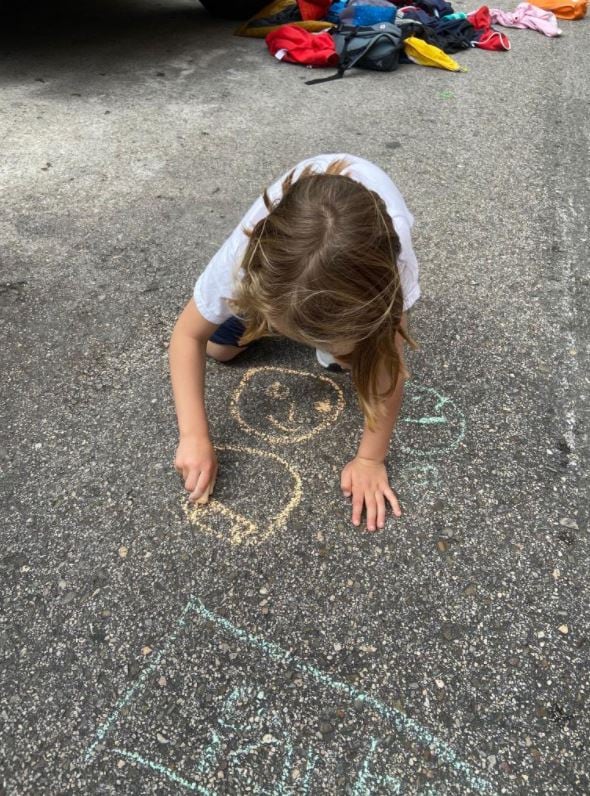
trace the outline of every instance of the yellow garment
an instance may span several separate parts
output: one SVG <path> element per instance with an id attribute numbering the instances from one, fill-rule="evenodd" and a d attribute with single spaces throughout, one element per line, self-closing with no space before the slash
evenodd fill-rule
<path id="1" fill-rule="evenodd" d="M 412 61 L 417 64 L 431 67 L 435 67 L 452 71 L 461 71 L 466 73 L 467 69 L 437 47 L 415 37 L 409 37 L 404 40 L 403 46 L 406 56 Z"/>
<path id="2" fill-rule="evenodd" d="M 234 35 L 249 37 L 265 38 L 268 33 L 284 24 L 291 24 L 312 32 L 327 30 L 334 27 L 332 23 L 324 21 L 308 20 L 307 21 L 286 19 L 281 19 L 281 12 L 286 12 L 291 8 L 298 9 L 296 0 L 273 0 L 255 15 L 244 23 L 236 30 Z M 263 20 L 267 24 L 260 24 Z"/>

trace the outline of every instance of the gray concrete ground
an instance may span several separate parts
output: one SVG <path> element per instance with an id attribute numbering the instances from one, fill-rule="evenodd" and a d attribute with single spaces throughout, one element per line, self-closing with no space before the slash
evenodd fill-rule
<path id="1" fill-rule="evenodd" d="M 23 8 L 2 30 L 1 184 L 2 472 L 1 771 L 6 794 L 116 793 L 281 794 L 578 794 L 590 792 L 588 734 L 589 657 L 586 398 L 588 391 L 588 21 L 562 24 L 564 37 L 552 41 L 532 31 L 509 31 L 510 53 L 462 52 L 467 75 L 407 66 L 393 74 L 353 73 L 337 84 L 308 88 L 309 71 L 273 61 L 261 41 L 232 38 L 233 23 L 214 21 L 189 1 L 136 2 Z M 216 503 L 189 521 L 173 460 L 176 432 L 167 368 L 166 342 L 197 275 L 265 183 L 306 155 L 330 151 L 359 153 L 388 170 L 414 211 L 424 297 L 414 311 L 411 325 L 422 349 L 409 357 L 412 377 L 388 465 L 405 513 L 374 535 L 352 527 L 338 472 L 354 453 L 362 423 L 347 376 L 320 371 L 311 351 L 286 340 L 264 342 L 230 366 L 208 366 L 208 407 L 221 462 Z M 269 432 L 282 409 L 272 397 L 277 381 L 295 420 L 291 434 Z"/>

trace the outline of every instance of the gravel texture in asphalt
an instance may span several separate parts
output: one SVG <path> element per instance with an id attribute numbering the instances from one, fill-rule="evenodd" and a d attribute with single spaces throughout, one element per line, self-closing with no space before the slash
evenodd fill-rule
<path id="1" fill-rule="evenodd" d="M 337 83 L 308 87 L 309 70 L 272 60 L 261 41 L 232 37 L 235 23 L 210 19 L 196 3 L 135 1 L 31 7 L 6 21 L 1 34 L 0 299 L 2 346 L 0 717 L 2 781 L 7 794 L 421 794 L 578 794 L 590 792 L 587 474 L 588 316 L 588 21 L 560 23 L 565 35 L 551 40 L 531 30 L 508 30 L 510 52 L 468 51 L 455 57 L 470 70 L 464 75 L 407 65 L 391 75 L 356 71 Z M 322 371 L 311 350 L 287 340 L 264 340 L 230 364 L 208 363 L 206 402 L 221 464 L 214 503 L 191 512 L 172 464 L 177 437 L 166 356 L 170 333 L 199 273 L 260 190 L 295 162 L 314 153 L 346 151 L 367 157 L 390 173 L 413 211 L 423 297 L 412 312 L 411 330 L 421 349 L 408 357 L 411 377 L 387 465 L 404 514 L 373 535 L 352 526 L 350 504 L 339 493 L 340 470 L 354 455 L 363 424 L 348 375 Z"/>

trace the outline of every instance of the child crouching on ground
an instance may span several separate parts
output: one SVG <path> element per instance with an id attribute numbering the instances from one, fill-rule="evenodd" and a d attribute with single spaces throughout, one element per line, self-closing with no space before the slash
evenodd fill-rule
<path id="1" fill-rule="evenodd" d="M 253 205 L 196 282 L 194 293 L 175 325 L 169 348 L 171 377 L 179 428 L 179 441 L 174 464 L 192 501 L 206 501 L 216 480 L 218 463 L 209 433 L 204 401 L 206 355 L 227 363 L 261 336 L 285 336 L 314 348 L 319 363 L 326 368 L 349 368 L 364 416 L 364 430 L 355 458 L 342 469 L 340 485 L 344 497 L 352 497 L 352 523 L 359 526 L 364 507 L 368 531 L 384 527 L 387 501 L 397 517 L 402 511 L 388 480 L 385 460 L 402 401 L 405 378 L 404 343 L 415 346 L 407 331 L 406 312 L 419 297 L 418 268 L 409 233 L 414 220 L 396 186 L 380 168 L 360 157 L 342 154 L 317 156 L 303 161 L 276 182 Z"/>

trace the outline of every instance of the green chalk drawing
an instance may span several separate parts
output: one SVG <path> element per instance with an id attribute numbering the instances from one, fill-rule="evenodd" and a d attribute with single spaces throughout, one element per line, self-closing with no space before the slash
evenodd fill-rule
<path id="1" fill-rule="evenodd" d="M 121 710 L 127 706 L 138 691 L 142 689 L 148 679 L 159 664 L 168 648 L 175 640 L 185 625 L 187 614 L 194 610 L 190 600 L 186 605 L 177 621 L 175 630 L 171 634 L 162 648 L 150 658 L 150 662 L 141 673 L 134 685 L 129 688 L 116 704 L 114 709 L 105 722 L 97 730 L 95 739 L 85 752 L 85 761 L 88 762 L 94 755 L 97 747 L 106 736 L 115 722 L 120 718 Z"/>
<path id="2" fill-rule="evenodd" d="M 109 749 L 110 753 L 131 761 L 150 769 L 167 778 L 171 781 L 187 789 L 197 793 L 201 796 L 216 796 L 215 792 L 203 787 L 197 783 L 186 779 L 167 767 L 159 763 L 149 760 L 136 752 L 132 752 L 119 748 Z"/>
<path id="3" fill-rule="evenodd" d="M 231 759 L 239 759 L 255 751 L 263 745 L 263 741 L 257 741 L 250 744 L 245 747 L 230 752 L 229 757 Z"/>
<path id="4" fill-rule="evenodd" d="M 275 643 L 253 635 L 239 628 L 226 619 L 209 610 L 198 598 L 191 598 L 183 610 L 174 630 L 166 643 L 142 673 L 135 684 L 122 696 L 111 713 L 96 731 L 94 739 L 86 751 L 85 760 L 90 761 L 96 753 L 98 744 L 104 740 L 120 717 L 121 712 L 139 692 L 185 624 L 187 615 L 193 613 L 224 631 L 227 635 L 255 649 L 263 655 L 280 664 L 288 664 L 289 668 L 298 670 L 314 681 L 361 703 L 392 726 L 401 734 L 427 747 L 438 759 L 447 764 L 463 778 L 470 789 L 479 793 L 495 793 L 494 787 L 489 780 L 481 776 L 446 743 L 428 729 L 399 710 L 391 707 L 345 682 L 339 681 L 311 664 L 304 661 Z M 152 761 L 137 753 L 118 748 L 109 750 L 148 768 L 176 783 L 203 796 L 215 796 L 197 783 L 186 779 L 162 764 Z M 234 720 L 230 714 L 238 698 L 234 690 L 224 708 L 225 719 Z M 317 757 L 312 761 L 308 755 L 309 767 L 306 771 L 305 786 L 309 787 Z M 284 764 L 278 794 L 285 792 L 287 769 Z M 291 737 L 284 736 L 287 748 L 286 758 L 290 761 L 292 753 Z M 369 763 L 365 759 L 366 773 L 361 776 L 370 777 Z M 390 777 L 389 788 L 395 787 L 396 778 Z M 213 756 L 215 748 L 204 753 Z M 369 755 L 375 750 L 376 746 L 371 747 Z"/>
<path id="5" fill-rule="evenodd" d="M 433 417 L 425 417 L 418 419 L 406 419 L 402 422 L 419 424 L 424 425 L 430 425 L 443 424 L 447 423 L 446 418 L 435 416 Z"/>
<path id="6" fill-rule="evenodd" d="M 238 728 L 228 722 L 233 719 L 232 714 L 235 710 L 235 705 L 243 700 L 246 701 L 248 697 L 252 695 L 255 690 L 251 687 L 240 687 L 232 690 L 232 691 L 226 698 L 221 709 L 221 715 L 217 719 L 219 724 L 225 728 L 237 731 Z"/>
<path id="7" fill-rule="evenodd" d="M 417 464 L 404 467 L 400 474 L 403 476 L 409 476 L 413 484 L 420 486 L 427 486 L 431 484 L 436 486 L 439 482 L 439 469 L 435 465 L 427 464 Z"/>
<path id="8" fill-rule="evenodd" d="M 420 443 L 408 444 L 401 439 L 398 443 L 400 448 L 405 453 L 421 457 L 434 457 L 449 454 L 457 448 L 465 436 L 466 425 L 465 416 L 452 399 L 443 395 L 433 388 L 422 386 L 410 381 L 407 388 L 407 402 L 410 412 L 410 416 L 405 416 L 405 411 L 400 419 L 400 424 L 411 425 L 427 429 L 431 427 L 438 428 L 445 431 L 448 438 L 438 443 L 427 437 L 427 448 L 421 448 Z M 411 415 L 411 411 L 416 403 L 425 408 L 431 407 L 428 413 L 417 417 Z"/>
<path id="9" fill-rule="evenodd" d="M 388 793 L 394 795 L 401 793 L 401 781 L 394 777 L 387 775 L 383 776 L 374 774 L 370 770 L 370 764 L 372 763 L 374 755 L 378 745 L 378 739 L 372 737 L 369 751 L 363 762 L 363 765 L 359 773 L 353 789 L 353 796 L 366 796 L 372 792 L 372 786 L 375 786 Z"/>
<path id="10" fill-rule="evenodd" d="M 205 619 L 220 626 L 231 636 L 257 648 L 267 656 L 281 663 L 288 663 L 290 667 L 298 669 L 316 681 L 338 691 L 345 693 L 354 700 L 360 700 L 382 717 L 387 720 L 401 733 L 413 738 L 431 749 L 435 755 L 465 777 L 470 787 L 479 792 L 493 792 L 493 786 L 489 781 L 477 775 L 469 765 L 461 760 L 451 747 L 417 722 L 395 708 L 386 705 L 378 700 L 346 683 L 340 682 L 310 664 L 303 661 L 274 643 L 257 637 L 235 626 L 228 620 L 215 614 L 206 608 L 197 597 L 191 600 L 193 610 Z"/>
<path id="11" fill-rule="evenodd" d="M 309 784 L 316 765 L 318 759 L 318 755 L 314 754 L 310 748 L 307 753 L 305 773 L 301 786 L 303 794 L 307 795 L 309 791 Z"/>
<path id="12" fill-rule="evenodd" d="M 238 723 L 235 714 L 238 706 L 253 696 L 255 702 L 264 702 L 264 692 L 259 692 L 255 695 L 255 690 L 252 686 L 233 689 L 223 702 L 217 722 L 222 728 L 239 733 L 247 732 L 251 727 L 252 722 Z M 290 733 L 285 729 L 279 715 L 273 712 L 269 724 L 281 735 L 280 739 L 286 750 L 281 775 L 281 779 L 272 792 L 272 796 L 289 796 L 288 786 L 290 773 L 293 767 L 294 747 Z M 201 757 L 196 766 L 197 773 L 202 776 L 210 775 L 216 769 L 221 753 L 221 737 L 213 730 L 211 743 L 204 750 Z M 279 739 L 274 739 L 270 741 L 261 739 L 232 750 L 228 755 L 228 762 L 238 762 L 243 758 L 264 746 L 275 746 Z M 242 772 L 242 780 L 246 779 L 249 786 L 255 788 L 256 784 Z M 258 715 L 264 710 L 264 705 L 257 711 Z M 303 791 L 304 796 L 308 793 L 307 787 Z M 256 788 L 256 792 L 262 793 L 261 789 Z"/>
<path id="13" fill-rule="evenodd" d="M 294 748 L 290 734 L 286 733 L 283 736 L 283 741 L 286 748 L 286 753 L 283 765 L 281 780 L 277 785 L 273 792 L 273 796 L 289 796 L 290 792 L 288 787 L 289 783 L 289 776 L 292 770 L 293 766 Z"/>
<path id="14" fill-rule="evenodd" d="M 195 767 L 197 774 L 205 776 L 213 770 L 218 759 L 221 749 L 221 739 L 214 730 L 212 733 L 212 740 L 209 746 L 205 748 L 200 759 L 197 763 Z"/>

